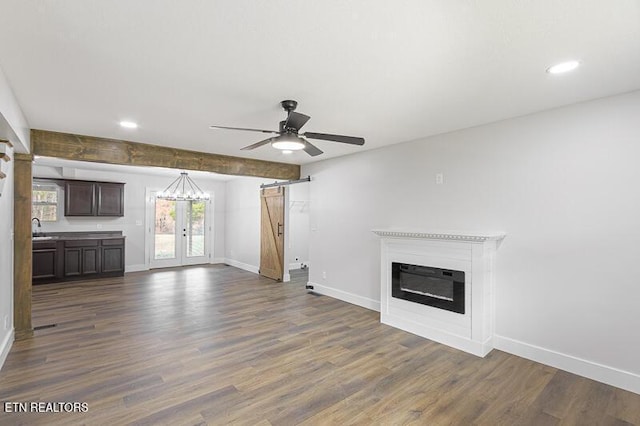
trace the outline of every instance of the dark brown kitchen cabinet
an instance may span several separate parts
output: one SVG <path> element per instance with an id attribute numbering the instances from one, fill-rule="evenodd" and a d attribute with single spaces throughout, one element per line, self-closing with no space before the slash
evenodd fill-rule
<path id="1" fill-rule="evenodd" d="M 62 273 L 62 254 L 56 241 L 44 241 L 42 242 L 33 242 L 32 255 L 33 255 L 32 264 L 32 278 L 34 282 L 43 282 L 58 279 Z"/>
<path id="2" fill-rule="evenodd" d="M 72 181 L 67 181 L 65 184 L 65 216 L 96 216 L 96 186 L 94 182 Z"/>
<path id="3" fill-rule="evenodd" d="M 125 264 L 125 256 L 124 239 L 114 239 L 110 240 L 102 240 L 102 267 L 101 271 L 103 274 L 110 273 L 124 272 Z"/>
<path id="4" fill-rule="evenodd" d="M 124 216 L 124 183 L 119 183 L 95 182 L 88 181 L 65 181 L 65 216 Z"/>
<path id="5" fill-rule="evenodd" d="M 87 277 L 100 273 L 100 264 L 101 258 L 99 245 L 101 240 L 75 240 L 71 241 L 65 241 L 64 258 L 64 277 L 75 277 L 80 276 Z"/>
<path id="6" fill-rule="evenodd" d="M 125 265 L 125 238 L 91 238 L 83 239 L 58 237 L 54 240 L 42 241 L 33 241 L 33 250 L 32 275 L 34 284 L 85 279 L 120 276 L 124 275 Z"/>
<path id="7" fill-rule="evenodd" d="M 96 183 L 97 197 L 97 216 L 124 216 L 124 185 L 117 183 Z"/>

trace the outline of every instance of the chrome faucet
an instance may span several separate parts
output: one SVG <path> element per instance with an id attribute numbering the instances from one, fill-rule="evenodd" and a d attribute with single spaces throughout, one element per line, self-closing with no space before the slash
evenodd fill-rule
<path id="1" fill-rule="evenodd" d="M 35 220 L 37 223 L 37 228 L 40 229 L 41 229 L 41 223 L 39 218 L 36 217 L 32 218 L 32 227 Z M 32 232 L 34 236 L 38 235 L 40 233 L 38 232 Z"/>

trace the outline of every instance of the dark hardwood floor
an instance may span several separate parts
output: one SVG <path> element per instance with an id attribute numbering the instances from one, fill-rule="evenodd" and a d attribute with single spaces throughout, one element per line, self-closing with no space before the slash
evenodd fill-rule
<path id="1" fill-rule="evenodd" d="M 0 402 L 87 402 L 87 413 L 6 413 L 0 408 L 0 424 L 87 425 L 173 425 L 236 424 L 259 425 L 329 424 L 504 425 L 640 425 L 640 396 L 495 350 L 482 359 L 381 324 L 378 313 L 323 296 L 312 295 L 305 290 L 306 273 L 295 273 L 291 283 L 278 283 L 228 266 L 214 265 L 136 273 L 104 280 L 35 286 L 33 293 L 34 326 L 56 325 L 35 331 L 35 338 L 15 343 L 0 374 Z"/>

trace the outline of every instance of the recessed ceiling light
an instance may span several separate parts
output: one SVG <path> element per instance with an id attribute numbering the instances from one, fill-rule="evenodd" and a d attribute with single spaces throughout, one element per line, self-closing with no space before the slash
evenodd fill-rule
<path id="1" fill-rule="evenodd" d="M 129 121 L 122 121 L 119 123 L 121 127 L 128 128 L 136 128 L 138 127 L 137 123 Z"/>
<path id="2" fill-rule="evenodd" d="M 559 63 L 548 68 L 546 71 L 551 74 L 559 74 L 568 72 L 576 69 L 580 65 L 580 61 L 575 60 Z"/>
<path id="3" fill-rule="evenodd" d="M 294 152 L 291 150 L 282 150 L 282 154 L 287 154 L 285 155 L 291 154 Z"/>

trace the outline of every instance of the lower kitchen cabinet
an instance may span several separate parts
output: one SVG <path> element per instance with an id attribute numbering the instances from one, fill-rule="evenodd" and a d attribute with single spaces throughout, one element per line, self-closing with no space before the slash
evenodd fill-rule
<path id="1" fill-rule="evenodd" d="M 100 240 L 78 240 L 74 241 L 65 241 L 64 258 L 64 277 L 86 276 L 100 273 Z"/>
<path id="2" fill-rule="evenodd" d="M 83 239 L 61 240 L 41 242 L 33 242 L 33 284 L 72 280 L 119 276 L 124 275 L 125 254 L 124 238 L 112 238 L 108 239 Z"/>
<path id="3" fill-rule="evenodd" d="M 102 273 L 111 273 L 124 272 L 125 262 L 124 240 L 104 240 L 102 243 Z"/>
<path id="4" fill-rule="evenodd" d="M 62 252 L 58 247 L 58 243 L 54 241 L 48 241 L 46 242 L 34 242 L 32 252 L 32 262 L 33 266 L 32 275 L 33 282 L 40 282 L 57 279 L 62 274 Z"/>

